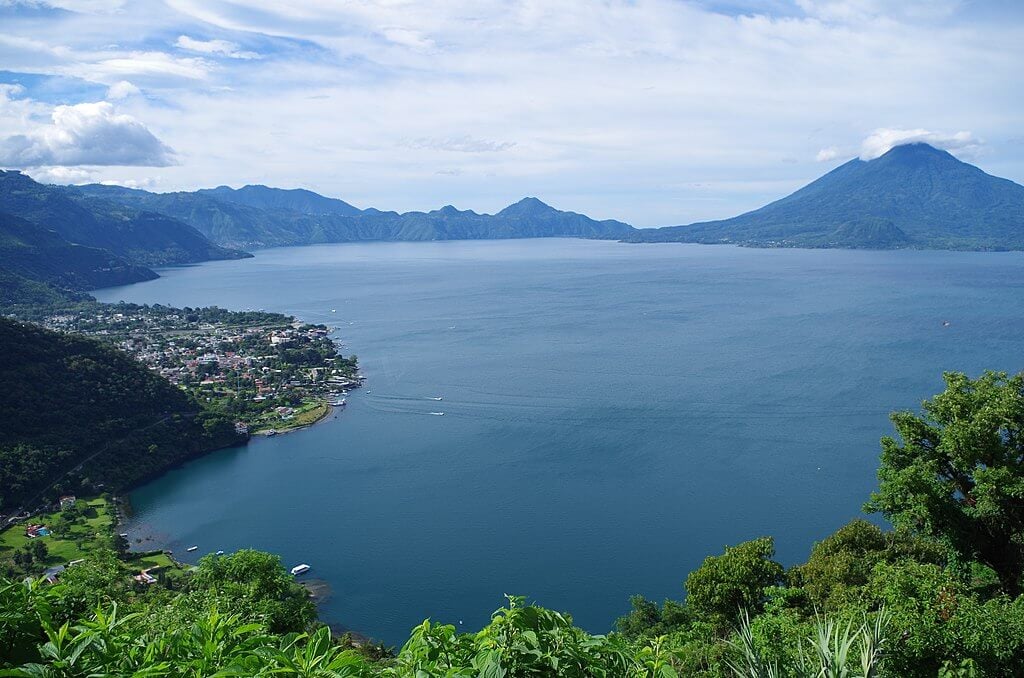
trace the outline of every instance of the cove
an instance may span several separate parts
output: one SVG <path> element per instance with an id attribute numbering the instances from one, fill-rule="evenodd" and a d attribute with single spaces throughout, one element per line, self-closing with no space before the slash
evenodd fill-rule
<path id="1" fill-rule="evenodd" d="M 590 632 L 608 631 L 636 592 L 657 600 L 682 597 L 686 574 L 725 545 L 773 534 L 782 563 L 802 562 L 813 543 L 857 515 L 875 484 L 879 437 L 889 433 L 888 411 L 915 407 L 941 389 L 941 371 L 1021 370 L 1024 329 L 1024 254 L 766 249 L 689 245 L 626 245 L 609 241 L 541 240 L 326 245 L 258 251 L 255 258 L 163 270 L 159 280 L 96 292 L 98 300 L 279 311 L 334 327 L 346 354 L 357 353 L 367 382 L 344 412 L 310 428 L 198 459 L 132 492 L 134 513 L 126 532 L 187 561 L 211 551 L 252 547 L 279 553 L 287 567 L 305 561 L 333 590 L 321 609 L 326 621 L 396 645 L 426 616 L 475 631 L 510 592 L 567 612 Z"/>

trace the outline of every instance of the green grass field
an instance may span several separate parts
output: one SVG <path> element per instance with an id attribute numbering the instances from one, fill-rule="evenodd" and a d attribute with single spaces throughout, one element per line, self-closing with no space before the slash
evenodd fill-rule
<path id="1" fill-rule="evenodd" d="M 271 429 L 281 432 L 310 425 L 327 416 L 330 410 L 330 406 L 325 401 L 318 400 L 304 402 L 300 407 L 296 408 L 293 416 L 289 419 L 284 419 L 274 413 L 268 413 L 253 424 L 254 433 L 264 432 Z"/>
<path id="2" fill-rule="evenodd" d="M 48 550 L 48 556 L 42 564 L 36 564 L 39 569 L 46 567 L 65 564 L 72 560 L 88 557 L 89 552 L 101 546 L 110 546 L 114 523 L 114 510 L 112 504 L 100 497 L 79 500 L 83 515 L 79 522 L 75 523 L 62 535 L 51 534 L 45 537 L 29 538 L 25 533 L 25 524 L 41 524 L 51 528 L 57 524 L 60 512 L 40 514 L 23 523 L 12 526 L 0 534 L 0 560 L 5 560 L 11 557 L 14 552 L 33 541 L 40 540 L 45 544 Z"/>

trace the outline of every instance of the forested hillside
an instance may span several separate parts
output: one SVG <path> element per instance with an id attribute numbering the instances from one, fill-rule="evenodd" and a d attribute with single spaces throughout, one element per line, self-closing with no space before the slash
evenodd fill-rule
<path id="1" fill-rule="evenodd" d="M 64 187 L 41 184 L 17 171 L 0 171 L 0 211 L 19 217 L 45 231 L 52 231 L 70 243 L 105 250 L 140 266 L 155 266 L 244 257 L 249 255 L 216 245 L 186 223 L 158 213 L 139 210 L 114 202 L 84 196 Z"/>
<path id="2" fill-rule="evenodd" d="M 45 284 L 59 289 L 84 290 L 131 283 L 156 278 L 156 274 L 147 268 L 133 264 L 125 259 L 106 250 L 71 243 L 56 233 L 11 215 L 0 212 L 0 269 L 11 275 Z M 18 299 L 8 291 L 13 301 L 23 301 Z"/>
<path id="3" fill-rule="evenodd" d="M 813 546 L 806 562 L 788 569 L 774 559 L 773 541 L 766 537 L 727 547 L 688 575 L 680 572 L 680 599 L 657 604 L 637 596 L 613 633 L 597 635 L 573 626 L 572 617 L 511 596 L 482 630 L 462 633 L 448 620 L 422 622 L 398 652 L 332 635 L 315 620 L 313 608 L 275 557 L 251 551 L 204 557 L 195 573 L 169 570 L 153 586 L 132 585 L 129 566 L 110 553 L 67 569 L 56 586 L 0 579 L 0 668 L 10 665 L 10 676 L 229 676 L 524 678 L 534 676 L 602 677 L 801 678 L 992 678 L 1024 675 L 1024 596 L 1020 595 L 1024 562 L 1024 469 L 1020 460 L 1024 425 L 1024 377 L 990 373 L 973 380 L 961 374 L 946 374 L 947 390 L 924 404 L 923 413 L 897 412 L 891 416 L 898 436 L 883 438 L 879 486 L 865 508 L 891 520 L 892 531 L 857 519 Z"/>
<path id="4" fill-rule="evenodd" d="M 190 224 L 213 241 L 229 247 L 251 248 L 336 242 L 371 241 L 419 241 L 469 239 L 501 239 L 547 237 L 571 237 L 617 239 L 629 236 L 635 230 L 627 224 L 612 220 L 599 221 L 578 213 L 558 210 L 534 198 L 526 198 L 494 214 L 481 214 L 448 206 L 428 212 L 398 212 L 356 208 L 346 202 L 303 190 L 287 190 L 262 186 L 248 186 L 238 189 L 222 187 L 191 192 L 157 193 L 104 185 L 87 185 L 67 189 L 77 194 L 119 203 L 132 208 L 157 212 Z"/>
<path id="5" fill-rule="evenodd" d="M 204 452 L 240 442 L 231 421 L 209 414 L 188 395 L 117 350 L 76 335 L 64 335 L 0 317 L 0 479 L 0 511 L 4 512 L 58 492 L 104 489 L 116 491 L 161 472 L 172 465 Z"/>

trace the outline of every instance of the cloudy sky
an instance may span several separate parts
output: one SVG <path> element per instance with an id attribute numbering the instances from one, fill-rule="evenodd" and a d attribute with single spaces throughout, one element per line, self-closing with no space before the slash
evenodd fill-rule
<path id="1" fill-rule="evenodd" d="M 779 197 L 852 157 L 874 158 L 899 141 L 925 139 L 996 174 L 1024 183 L 1024 3 L 1013 0 L 451 0 L 433 2 L 396 0 L 0 0 L 0 164 L 50 182 L 108 181 L 162 191 L 251 183 L 308 188 L 364 206 L 403 210 L 456 206 L 490 212 L 529 194 L 560 207 L 647 227 L 733 215 Z"/>

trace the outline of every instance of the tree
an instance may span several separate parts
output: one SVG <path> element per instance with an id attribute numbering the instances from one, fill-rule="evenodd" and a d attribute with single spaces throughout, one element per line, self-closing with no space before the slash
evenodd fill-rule
<path id="1" fill-rule="evenodd" d="M 774 554 L 774 540 L 770 537 L 763 537 L 731 547 L 726 547 L 723 555 L 707 557 L 700 567 L 689 575 L 686 581 L 687 603 L 695 612 L 712 616 L 721 627 L 727 627 L 729 621 L 737 616 L 741 609 L 756 612 L 762 608 L 765 597 L 765 588 L 781 583 L 784 567 L 771 559 Z"/>
<path id="2" fill-rule="evenodd" d="M 40 537 L 29 543 L 29 545 L 33 558 L 38 562 L 42 563 L 49 555 L 47 546 Z"/>
<path id="3" fill-rule="evenodd" d="M 316 609 L 307 590 L 295 582 L 282 565 L 279 556 L 253 550 L 242 550 L 223 556 L 209 555 L 201 559 L 191 582 L 194 592 L 214 595 L 222 608 L 241 615 L 251 620 L 264 622 L 272 632 L 303 631 L 316 618 Z"/>
<path id="4" fill-rule="evenodd" d="M 800 585 L 816 608 L 837 609 L 860 598 L 874 567 L 881 562 L 894 562 L 908 557 L 923 563 L 944 564 L 943 550 L 931 540 L 927 541 L 903 531 L 885 531 L 863 519 L 855 519 L 814 546 L 807 562 L 790 570 L 790 585 Z"/>
<path id="5" fill-rule="evenodd" d="M 1005 373 L 987 372 L 975 381 L 960 373 L 945 373 L 946 391 L 923 403 L 923 416 L 907 411 L 892 413 L 891 419 L 900 438 L 883 437 L 881 463 L 878 474 L 880 485 L 864 508 L 884 515 L 896 525 L 942 541 L 962 563 L 976 560 L 990 567 L 998 576 L 1002 589 L 1011 596 L 1019 595 L 1024 567 L 1024 374 L 1009 378 Z"/>

